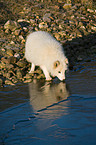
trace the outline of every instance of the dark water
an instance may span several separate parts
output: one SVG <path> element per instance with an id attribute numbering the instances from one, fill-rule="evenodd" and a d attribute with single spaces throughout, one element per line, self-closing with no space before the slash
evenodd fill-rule
<path id="1" fill-rule="evenodd" d="M 19 84 L 15 86 L 8 86 L 4 88 L 0 88 L 0 145 L 53 145 L 51 144 L 58 145 L 96 145 L 96 61 L 92 61 L 85 63 L 79 63 L 74 69 L 74 71 L 69 71 L 67 74 L 66 83 L 55 81 L 51 83 L 46 82 L 42 81 L 38 81 L 34 80 L 31 84 Z"/>

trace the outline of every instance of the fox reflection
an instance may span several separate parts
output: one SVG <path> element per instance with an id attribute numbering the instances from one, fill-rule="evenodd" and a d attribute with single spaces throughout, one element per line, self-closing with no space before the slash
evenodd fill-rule
<path id="1" fill-rule="evenodd" d="M 59 83 L 52 83 L 52 84 L 48 82 L 46 82 L 43 84 L 42 82 L 38 82 L 38 83 L 33 81 L 33 82 L 29 84 L 30 101 L 30 105 L 31 104 L 34 111 L 38 111 L 43 109 L 54 104 L 55 103 L 57 103 L 63 100 L 66 100 L 68 98 L 69 94 L 69 92 L 66 86 L 66 83 L 61 82 Z"/>

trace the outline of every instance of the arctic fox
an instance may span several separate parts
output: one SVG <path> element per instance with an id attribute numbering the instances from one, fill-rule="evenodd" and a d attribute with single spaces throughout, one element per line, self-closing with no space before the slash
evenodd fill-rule
<path id="1" fill-rule="evenodd" d="M 36 31 L 38 32 L 34 32 L 28 35 L 25 45 L 25 57 L 27 60 L 28 61 L 32 63 L 31 69 L 29 73 L 34 72 L 35 66 L 40 66 L 41 70 L 42 69 L 45 76 L 46 80 L 51 80 L 52 78 L 51 79 L 50 75 L 54 77 L 57 76 L 61 81 L 65 79 L 65 71 L 67 70 L 68 60 L 65 55 L 63 51 L 63 48 L 61 44 L 53 37 L 47 32 L 43 31 Z"/>

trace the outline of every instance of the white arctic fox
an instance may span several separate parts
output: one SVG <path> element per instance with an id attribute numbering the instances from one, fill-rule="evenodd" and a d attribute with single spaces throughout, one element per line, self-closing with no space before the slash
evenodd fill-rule
<path id="1" fill-rule="evenodd" d="M 60 80 L 64 80 L 65 78 L 65 71 L 67 70 L 68 60 L 64 54 L 62 46 L 57 40 L 48 33 L 43 31 L 36 31 L 38 32 L 34 32 L 28 35 L 25 46 L 25 57 L 27 60 L 28 61 L 32 63 L 31 69 L 29 73 L 34 72 L 35 66 L 35 65 L 40 66 L 40 67 L 43 71 L 44 74 L 46 78 L 46 80 L 51 80 L 50 73 L 53 77 L 57 76 Z"/>

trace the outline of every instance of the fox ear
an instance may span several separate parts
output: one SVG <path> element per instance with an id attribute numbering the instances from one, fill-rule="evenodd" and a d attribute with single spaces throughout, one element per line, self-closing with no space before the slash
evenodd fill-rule
<path id="1" fill-rule="evenodd" d="M 66 57 L 65 62 L 67 65 L 68 63 L 68 59 Z"/>
<path id="2" fill-rule="evenodd" d="M 59 62 L 58 60 L 54 62 L 54 68 L 57 68 L 60 64 L 60 60 Z"/>

